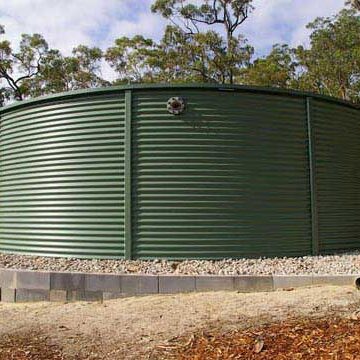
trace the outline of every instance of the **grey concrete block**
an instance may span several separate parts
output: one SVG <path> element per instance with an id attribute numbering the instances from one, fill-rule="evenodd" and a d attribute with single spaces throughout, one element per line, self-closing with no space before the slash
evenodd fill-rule
<path id="1" fill-rule="evenodd" d="M 234 277 L 232 276 L 218 276 L 207 275 L 203 276 L 196 276 L 196 291 L 230 291 L 234 290 Z"/>
<path id="2" fill-rule="evenodd" d="M 293 275 L 295 276 L 289 275 L 274 275 L 273 278 L 274 284 L 274 288 L 275 290 L 280 289 L 285 289 L 310 286 L 313 284 L 313 277 L 310 275 L 298 275 L 300 276 Z"/>
<path id="3" fill-rule="evenodd" d="M 77 273 L 51 273 L 50 276 L 50 289 L 53 290 L 84 290 L 85 288 L 85 274 Z"/>
<path id="4" fill-rule="evenodd" d="M 125 294 L 154 294 L 159 292 L 159 285 L 158 276 L 154 275 L 144 275 L 146 276 L 138 275 L 121 275 L 121 292 Z"/>
<path id="5" fill-rule="evenodd" d="M 273 276 L 236 276 L 234 279 L 234 289 L 240 292 L 268 292 L 274 290 L 273 281 Z"/>
<path id="6" fill-rule="evenodd" d="M 14 289 L 5 288 L 1 288 L 1 301 L 7 303 L 14 303 L 16 300 L 16 290 Z"/>
<path id="7" fill-rule="evenodd" d="M 119 275 L 101 274 L 89 274 L 85 275 L 85 291 L 95 291 L 116 292 L 120 292 L 121 288 L 121 278 Z"/>
<path id="8" fill-rule="evenodd" d="M 27 289 L 50 290 L 50 273 L 45 272 L 29 271 L 18 271 L 16 275 L 16 288 L 19 289 Z"/>
<path id="9" fill-rule="evenodd" d="M 163 275 L 165 276 L 159 276 L 159 293 L 168 294 L 173 293 L 177 293 L 194 292 L 196 288 L 195 281 L 195 276 L 169 276 Z"/>
<path id="10" fill-rule="evenodd" d="M 52 302 L 66 302 L 67 300 L 67 291 L 65 290 L 50 290 L 49 300 Z"/>
<path id="11" fill-rule="evenodd" d="M 103 293 L 100 291 L 94 291 L 74 290 L 71 290 L 67 291 L 67 301 L 103 301 Z"/>
<path id="12" fill-rule="evenodd" d="M 50 297 L 49 294 L 49 290 L 37 289 L 16 289 L 16 302 L 34 302 L 45 301 L 49 301 Z"/>
<path id="13" fill-rule="evenodd" d="M 14 270 L 10 270 L 4 269 L 5 270 L 0 270 L 0 286 L 1 288 L 14 289 L 16 288 L 16 273 L 18 273 Z"/>
<path id="14" fill-rule="evenodd" d="M 313 278 L 313 284 L 316 285 L 332 285 L 341 286 L 354 285 L 356 280 L 359 277 L 355 275 L 314 275 Z"/>

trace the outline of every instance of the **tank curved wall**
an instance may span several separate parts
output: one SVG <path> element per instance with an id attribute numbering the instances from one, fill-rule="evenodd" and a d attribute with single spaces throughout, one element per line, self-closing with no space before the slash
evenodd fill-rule
<path id="1" fill-rule="evenodd" d="M 120 94 L 114 96 L 98 96 L 45 103 L 39 106 L 30 106 L 4 113 L 1 118 L 0 139 L 0 250 L 25 253 L 76 256 L 123 256 L 124 249 L 124 96 Z"/>
<path id="2" fill-rule="evenodd" d="M 357 218 L 360 207 L 360 166 L 357 160 L 360 148 L 360 109 L 350 104 L 313 95 L 276 90 L 239 87 L 199 86 L 133 86 L 63 94 L 7 107 L 1 111 L 0 140 L 0 251 L 42 255 L 105 258 L 230 258 L 265 256 L 294 256 L 360 248 L 360 224 Z M 185 111 L 178 116 L 168 111 L 168 99 L 181 96 L 185 102 Z"/>

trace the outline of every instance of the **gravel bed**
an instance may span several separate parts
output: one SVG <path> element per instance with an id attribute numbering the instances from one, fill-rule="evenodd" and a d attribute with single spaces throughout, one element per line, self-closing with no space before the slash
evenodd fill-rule
<path id="1" fill-rule="evenodd" d="M 360 252 L 334 255 L 324 256 L 307 256 L 295 258 L 275 258 L 241 259 L 236 260 L 228 259 L 215 261 L 199 260 L 172 261 L 168 260 L 154 260 L 150 261 L 138 260 L 82 260 L 70 258 L 54 258 L 34 256 L 3 254 L 0 253 L 0 268 L 52 271 L 87 272 L 106 273 L 129 274 L 169 274 L 204 275 L 208 274 L 217 275 L 270 275 L 275 274 L 279 275 L 302 274 L 360 274 Z"/>

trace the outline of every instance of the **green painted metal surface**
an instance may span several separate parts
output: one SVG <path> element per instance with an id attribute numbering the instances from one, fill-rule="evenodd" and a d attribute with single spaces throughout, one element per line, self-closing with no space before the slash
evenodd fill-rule
<path id="1" fill-rule="evenodd" d="M 17 109 L 3 114 L 1 121 L 0 144 L 0 251 L 4 251 L 61 256 L 92 257 L 122 257 L 124 253 L 124 95 L 110 96 L 87 97 L 74 100 L 49 103 L 39 106 Z"/>
<path id="2" fill-rule="evenodd" d="M 332 252 L 339 249 L 343 250 L 360 249 L 360 110 L 336 104 L 328 104 L 319 100 L 313 100 L 313 124 L 315 139 L 315 166 L 318 210 L 320 251 L 323 253 Z"/>
<path id="3" fill-rule="evenodd" d="M 360 248 L 360 227 L 357 217 L 360 210 L 360 180 L 358 156 L 360 148 L 360 109 L 354 106 L 331 98 L 290 91 L 233 86 L 199 85 L 177 86 L 138 85 L 81 91 L 27 101 L 0 110 L 0 251 L 43 255 L 100 258 L 207 258 L 273 256 L 292 256 Z M 169 97 L 183 97 L 186 103 L 185 112 L 179 116 L 166 111 Z"/>
<path id="4" fill-rule="evenodd" d="M 304 99 L 270 95 L 217 91 L 178 90 L 173 95 L 185 97 L 187 109 L 183 116 L 172 116 L 163 107 L 169 97 L 169 91 L 136 92 L 134 96 L 133 115 L 133 177 L 136 181 L 136 196 L 133 206 L 133 244 L 135 256 L 143 258 L 165 257 L 170 258 L 214 258 L 265 255 L 298 255 L 310 252 L 311 225 L 310 221 L 306 139 L 306 111 Z"/>
<path id="5" fill-rule="evenodd" d="M 125 136 L 126 140 L 125 147 L 124 181 L 125 187 L 124 189 L 125 193 L 125 210 L 124 208 L 125 216 L 125 248 L 124 255 L 126 259 L 132 259 L 132 199 L 133 195 L 132 186 L 132 123 L 132 92 L 129 90 L 125 90 L 125 107 L 126 111 L 125 126 Z"/>

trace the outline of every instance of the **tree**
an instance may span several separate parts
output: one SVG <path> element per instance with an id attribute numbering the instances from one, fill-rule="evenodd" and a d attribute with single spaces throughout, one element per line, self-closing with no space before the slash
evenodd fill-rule
<path id="1" fill-rule="evenodd" d="M 53 49 L 48 52 L 48 53 L 43 65 L 41 73 L 35 78 L 28 81 L 28 85 L 30 90 L 30 94 L 32 97 L 72 90 L 74 87 L 74 75 L 78 70 L 78 65 L 73 57 L 64 57 L 59 50 Z"/>
<path id="2" fill-rule="evenodd" d="M 140 35 L 138 35 L 132 38 L 124 37 L 116 39 L 113 47 L 108 48 L 105 54 L 105 58 L 113 69 L 117 72 L 119 76 L 115 83 L 147 82 L 151 82 L 156 76 L 156 69 L 155 62 L 150 60 L 158 55 L 158 45 L 153 40 L 145 38 Z"/>
<path id="3" fill-rule="evenodd" d="M 241 81 L 251 85 L 256 85 L 260 86 L 286 88 L 293 88 L 297 86 L 296 81 L 297 74 L 296 76 L 297 65 L 294 52 L 295 51 L 285 44 L 281 45 L 278 44 L 274 45 L 270 54 L 264 58 L 257 59 L 249 66 L 244 70 L 241 77 Z"/>
<path id="4" fill-rule="evenodd" d="M 39 74 L 41 70 L 42 62 L 48 51 L 48 45 L 44 38 L 39 34 L 27 35 L 29 34 L 22 34 L 19 50 L 20 51 L 14 52 L 9 41 L 5 40 L 0 41 L 0 78 L 2 85 L 1 97 L 2 102 L 7 98 L 12 97 L 17 100 L 22 100 L 27 96 L 28 86 L 26 86 L 26 81 L 35 77 Z M 1 35 L 5 34 L 4 27 L 0 26 L 0 33 Z"/>
<path id="5" fill-rule="evenodd" d="M 100 73 L 101 60 L 103 55 L 101 49 L 95 47 L 91 48 L 83 45 L 80 45 L 72 50 L 72 56 L 63 56 L 59 50 L 50 50 L 44 59 L 40 73 L 35 77 L 27 81 L 30 95 L 33 96 L 45 95 L 50 93 L 54 93 L 80 89 L 108 86 L 110 83 L 101 78 Z"/>
<path id="6" fill-rule="evenodd" d="M 201 26 L 205 25 L 210 26 L 218 25 L 222 26 L 226 36 L 226 41 L 222 41 L 221 45 L 224 61 L 229 66 L 226 76 L 225 82 L 233 83 L 236 70 L 232 65 L 237 63 L 237 50 L 242 38 L 236 37 L 235 33 L 239 27 L 248 17 L 249 12 L 252 10 L 252 0 L 202 0 L 200 5 L 196 5 L 186 0 L 156 0 L 151 8 L 152 12 L 160 14 L 173 23 L 173 25 L 189 37 L 189 39 L 199 42 L 196 38 L 201 33 Z M 207 33 L 207 41 L 216 40 L 218 45 L 220 36 L 218 33 L 215 40 L 214 31 L 213 31 Z"/>
<path id="7" fill-rule="evenodd" d="M 177 27 L 173 26 L 168 26 L 161 43 L 161 48 L 164 52 L 159 54 L 159 59 L 164 59 L 164 62 L 159 66 L 163 73 L 176 74 L 174 79 L 170 81 L 193 81 L 225 83 L 231 78 L 239 74 L 241 69 L 249 64 L 254 49 L 240 36 L 232 39 L 233 54 L 227 53 L 226 43 L 221 35 L 214 31 L 200 32 L 190 36 Z"/>
<path id="8" fill-rule="evenodd" d="M 360 16 L 356 14 L 355 10 L 344 9 L 333 18 L 318 18 L 307 26 L 314 32 L 310 35 L 311 45 L 309 49 L 299 46 L 296 50 L 296 54 L 300 66 L 299 88 L 308 90 L 352 101 L 360 101 L 360 95 L 359 91 L 360 87 Z"/>
<path id="9" fill-rule="evenodd" d="M 2 83 L 2 79 L 0 76 L 0 107 L 4 106 L 5 103 L 8 98 L 8 93 L 6 88 Z M 3 35 L 5 32 L 4 26 L 2 25 L 0 25 L 0 35 Z M 2 63 L 3 62 L 0 62 L 0 67 Z"/>
<path id="10" fill-rule="evenodd" d="M 136 36 L 132 38 L 123 37 L 116 40 L 115 45 L 106 51 L 105 58 L 120 76 L 115 83 L 147 82 L 210 82 L 225 83 L 230 76 L 230 68 L 233 75 L 237 75 L 243 67 L 248 64 L 253 53 L 253 49 L 240 37 L 232 39 L 234 52 L 231 56 L 226 51 L 226 45 L 223 38 L 217 33 L 213 31 L 201 32 L 190 35 L 184 32 L 178 26 L 167 26 L 162 40 L 158 43 L 140 36 Z"/>
<path id="11" fill-rule="evenodd" d="M 101 78 L 101 62 L 103 58 L 103 53 L 101 49 L 97 47 L 89 47 L 84 45 L 80 45 L 73 49 L 73 55 L 74 69 L 77 71 L 74 71 L 74 83 L 73 87 L 78 89 L 100 87 L 109 85 L 109 82 Z M 71 59 L 71 57 L 67 59 Z"/>
<path id="12" fill-rule="evenodd" d="M 69 57 L 62 55 L 60 51 L 55 49 L 50 49 L 45 39 L 39 34 L 30 35 L 28 34 L 23 34 L 20 42 L 18 51 L 14 51 L 9 41 L 5 40 L 0 41 L 0 107 L 10 100 L 22 100 L 26 98 L 64 91 L 86 88 L 105 86 L 111 84 L 100 77 L 100 69 L 103 56 L 101 49 L 94 47 L 89 47 L 82 45 L 77 46 Z M 5 34 L 4 27 L 0 25 L 0 36 Z"/>
<path id="13" fill-rule="evenodd" d="M 307 26 L 311 31 L 309 47 L 298 46 L 295 50 L 284 44 L 275 44 L 268 55 L 251 62 L 254 50 L 241 35 L 235 33 L 247 18 L 252 9 L 252 0 L 197 0 L 194 5 L 194 0 L 155 0 L 151 11 L 161 14 L 173 24 L 168 25 L 161 40 L 155 41 L 136 34 L 133 38 L 123 37 L 116 39 L 114 45 L 103 53 L 100 48 L 78 45 L 69 56 L 64 56 L 58 49 L 50 49 L 45 39 L 39 34 L 23 34 L 17 52 L 6 38 L 0 41 L 0 106 L 11 99 L 20 100 L 30 97 L 71 90 L 110 85 L 101 76 L 101 65 L 104 58 L 118 74 L 117 83 L 148 82 L 184 82 L 231 83 L 235 81 L 254 85 L 301 89 L 337 97 L 351 101 L 360 102 L 360 29 L 359 0 L 346 0 L 348 7 L 332 18 L 318 18 Z M 4 27 L 0 25 L 0 36 L 5 37 Z"/>

